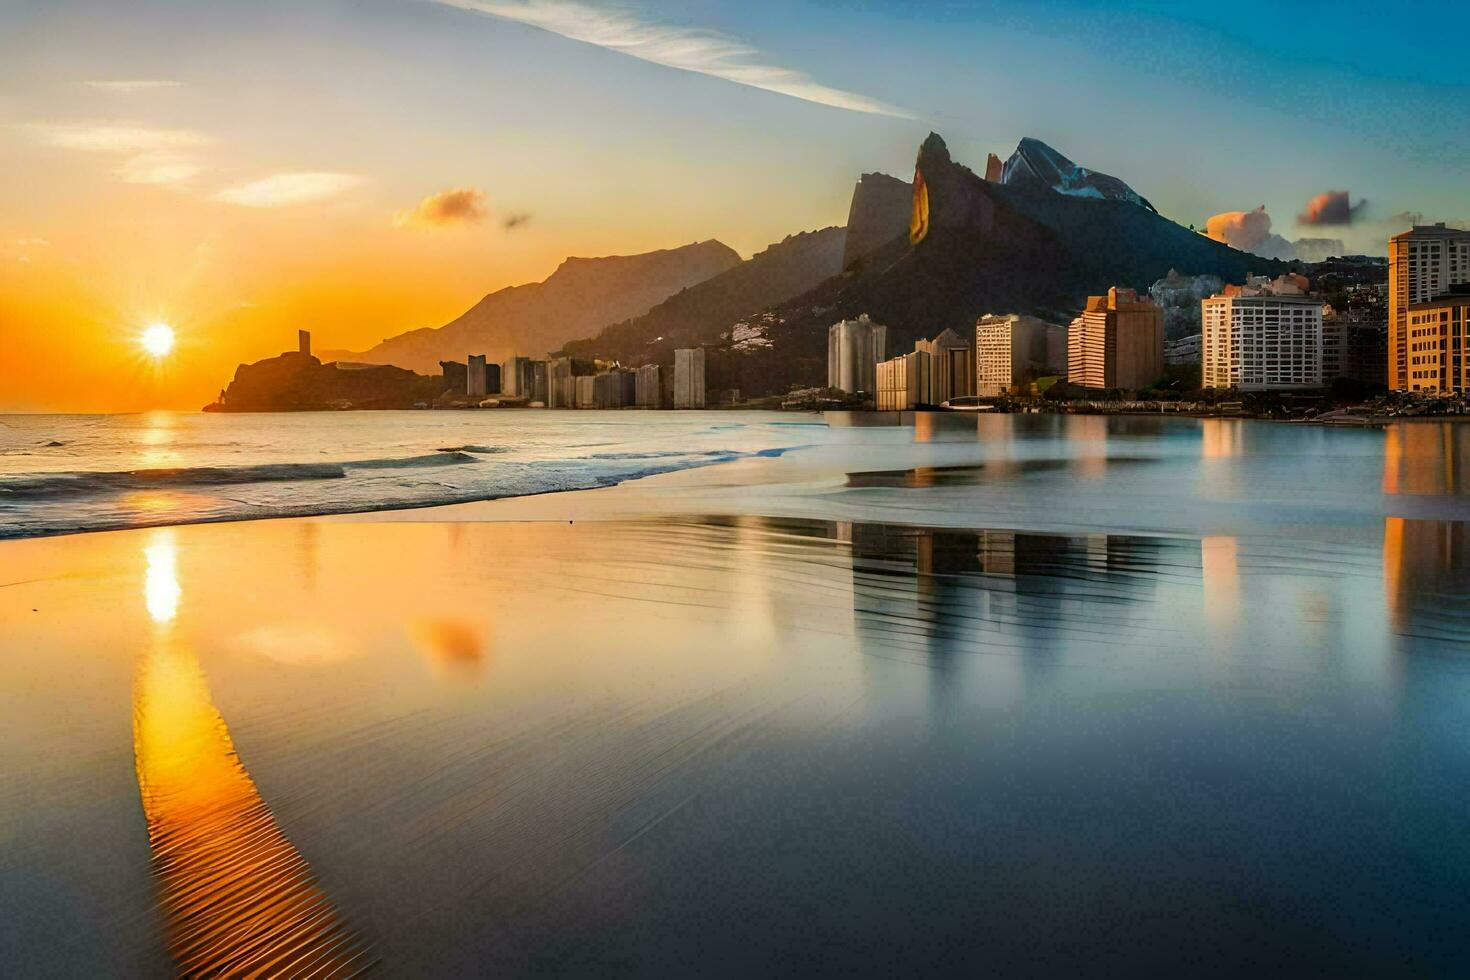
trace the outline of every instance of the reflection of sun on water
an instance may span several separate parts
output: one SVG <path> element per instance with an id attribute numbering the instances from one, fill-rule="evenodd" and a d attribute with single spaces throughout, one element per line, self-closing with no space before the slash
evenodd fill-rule
<path id="1" fill-rule="evenodd" d="M 198 661 L 187 646 L 164 633 L 142 659 L 134 690 L 134 739 L 136 768 L 171 954 L 182 975 L 347 976 L 372 964 L 367 947 L 341 921 L 314 879 L 308 864 L 285 837 L 237 755 L 226 724 L 214 706 Z M 145 607 L 159 625 L 174 621 L 181 596 L 172 531 L 162 531 L 146 547 Z"/>
<path id="2" fill-rule="evenodd" d="M 145 605 L 151 619 L 156 623 L 163 624 L 172 622 L 177 613 L 181 594 L 176 565 L 176 547 L 172 530 L 165 529 L 155 533 L 150 544 L 144 550 L 146 565 L 144 588 Z"/>

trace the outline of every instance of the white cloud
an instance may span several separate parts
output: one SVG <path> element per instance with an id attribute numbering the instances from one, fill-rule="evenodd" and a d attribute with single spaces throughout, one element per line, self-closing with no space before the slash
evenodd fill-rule
<path id="1" fill-rule="evenodd" d="M 567 38 L 609 49 L 652 63 L 705 75 L 827 106 L 859 112 L 907 118 L 908 112 L 862 95 L 822 85 L 801 71 L 762 63 L 760 53 L 738 41 L 712 31 L 642 21 L 631 11 L 601 8 L 575 0 L 435 0 L 440 3 L 534 26 Z"/>
<path id="2" fill-rule="evenodd" d="M 188 156 L 169 153 L 147 153 L 128 158 L 112 172 L 114 176 L 127 183 L 156 185 L 183 183 L 198 175 L 204 169 L 196 160 Z"/>
<path id="3" fill-rule="evenodd" d="M 148 153 L 201 147 L 211 142 L 208 136 L 195 130 L 157 127 L 137 124 L 97 123 L 70 123 L 40 126 L 43 141 L 52 146 L 87 152 L 110 153 Z"/>
<path id="4" fill-rule="evenodd" d="M 86 87 L 123 94 L 182 87 L 183 83 L 175 80 L 163 79 L 119 79 L 117 80 L 90 80 L 83 83 Z"/>
<path id="5" fill-rule="evenodd" d="M 368 178 L 358 175 L 324 172 L 295 172 L 276 174 L 251 182 L 224 189 L 216 195 L 216 199 L 228 203 L 251 207 L 266 208 L 313 202 L 333 197 L 366 183 Z"/>

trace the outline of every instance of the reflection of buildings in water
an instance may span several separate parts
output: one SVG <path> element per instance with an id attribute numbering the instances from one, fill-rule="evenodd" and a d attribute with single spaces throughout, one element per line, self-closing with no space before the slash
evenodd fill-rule
<path id="1" fill-rule="evenodd" d="M 339 919 L 302 857 L 284 836 L 237 755 L 225 723 L 214 706 L 196 656 L 172 634 L 179 596 L 172 536 L 163 535 L 146 548 L 145 604 L 158 627 L 153 647 L 144 655 L 135 680 L 133 726 L 136 769 L 170 951 L 182 975 L 347 976 L 372 964 L 368 949 Z"/>
<path id="2" fill-rule="evenodd" d="M 1470 594 L 1470 522 L 1423 520 L 1390 517 L 1385 519 L 1383 550 L 1384 592 L 1390 626 L 1396 634 L 1462 643 L 1470 639 L 1470 606 L 1465 597 Z"/>
<path id="3" fill-rule="evenodd" d="M 1243 427 L 1240 421 L 1224 419 L 1201 419 L 1201 456 L 1206 459 L 1213 459 L 1239 456 L 1242 451 L 1242 439 Z"/>
<path id="4" fill-rule="evenodd" d="M 1126 616 L 1126 606 L 1153 596 L 1156 574 L 1166 563 L 1165 552 L 1182 546 L 1170 540 L 1111 535 L 1072 536 L 989 530 L 915 528 L 881 524 L 852 524 L 851 530 L 855 610 L 860 636 L 893 646 L 913 648 L 917 638 L 930 662 L 939 667 L 961 646 L 1010 647 L 1039 654 L 1056 652 L 1075 631 L 1097 636 L 1097 629 Z"/>
<path id="5" fill-rule="evenodd" d="M 1387 426 L 1384 431 L 1384 468 L 1382 488 L 1385 494 L 1460 495 L 1470 493 L 1470 426 L 1454 423 L 1410 422 Z"/>
<path id="6" fill-rule="evenodd" d="M 920 411 L 914 413 L 914 441 L 920 443 L 947 441 L 975 442 L 978 438 L 977 413 Z"/>
<path id="7" fill-rule="evenodd" d="M 1206 620 L 1214 631 L 1231 631 L 1239 623 L 1240 605 L 1240 587 L 1237 538 L 1229 536 L 1210 536 L 1200 541 L 1204 609 Z"/>

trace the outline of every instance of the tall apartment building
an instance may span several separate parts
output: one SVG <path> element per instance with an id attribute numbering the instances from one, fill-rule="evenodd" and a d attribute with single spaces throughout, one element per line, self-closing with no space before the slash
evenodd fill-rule
<path id="1" fill-rule="evenodd" d="M 1014 314 L 987 314 L 978 319 L 976 327 L 975 352 L 975 393 L 984 396 L 993 396 L 1005 393 L 1014 385 L 1026 383 L 1044 375 L 1066 371 L 1064 363 L 1056 363 L 1065 349 L 1066 332 L 1060 326 L 1048 323 L 1034 316 Z"/>
<path id="2" fill-rule="evenodd" d="M 928 388 L 920 393 L 922 404 L 939 405 L 953 397 L 973 394 L 972 360 L 972 343 L 952 329 L 946 328 L 932 340 L 921 340 L 915 343 L 915 351 L 930 354 L 930 378 Z"/>
<path id="3" fill-rule="evenodd" d="M 475 400 L 484 398 L 488 392 L 486 355 L 468 355 L 466 392 L 469 399 Z"/>
<path id="4" fill-rule="evenodd" d="M 1407 388 L 1412 390 L 1443 394 L 1464 394 L 1470 391 L 1470 286 L 1461 286 L 1429 302 L 1412 304 L 1407 311 Z"/>
<path id="5" fill-rule="evenodd" d="M 593 375 L 595 368 L 591 361 L 567 357 L 557 357 L 548 362 L 546 373 L 547 378 L 545 403 L 548 408 L 561 409 L 569 409 L 582 406 L 578 406 L 578 377 Z"/>
<path id="6" fill-rule="evenodd" d="M 886 357 L 887 339 L 887 326 L 873 323 L 866 313 L 854 320 L 844 320 L 829 327 L 828 348 L 828 387 L 851 393 L 861 392 L 872 393 L 876 391 L 876 365 Z"/>
<path id="7" fill-rule="evenodd" d="M 298 353 L 307 357 L 311 356 L 311 335 L 309 331 L 302 329 L 298 331 Z"/>
<path id="8" fill-rule="evenodd" d="M 1386 375 L 1386 327 L 1384 323 L 1357 320 L 1338 314 L 1328 314 L 1324 308 L 1322 350 L 1322 376 L 1324 385 L 1329 385 L 1336 379 L 1343 378 L 1376 385 L 1383 385 Z"/>
<path id="9" fill-rule="evenodd" d="M 531 358 L 515 356 L 502 363 L 500 370 L 500 393 L 505 397 L 531 399 L 534 389 L 534 363 Z"/>
<path id="10" fill-rule="evenodd" d="M 880 411 L 905 411 L 924 405 L 935 404 L 932 400 L 934 356 L 926 350 L 918 350 L 880 362 L 875 368 L 876 408 Z"/>
<path id="11" fill-rule="evenodd" d="M 638 408 L 657 409 L 662 407 L 661 376 L 660 367 L 654 363 L 640 367 L 637 371 L 635 385 L 635 402 Z"/>
<path id="12" fill-rule="evenodd" d="M 1315 388 L 1323 386 L 1323 321 L 1322 300 L 1306 295 L 1296 280 L 1281 279 L 1273 282 L 1251 279 L 1245 287 L 1228 287 L 1224 293 L 1202 300 L 1201 362 L 1203 387 L 1253 391 Z"/>
<path id="13" fill-rule="evenodd" d="M 1156 303 L 1139 298 L 1134 290 L 1113 286 L 1106 296 L 1089 296 L 1085 311 L 1070 324 L 1067 336 L 1067 372 L 1070 383 L 1089 388 L 1134 389 L 1146 387 L 1158 380 L 1164 371 L 1163 346 L 1163 311 Z"/>
<path id="14" fill-rule="evenodd" d="M 1470 232 L 1449 228 L 1443 223 L 1415 227 L 1408 231 L 1391 237 L 1389 241 L 1389 294 L 1388 385 L 1391 390 L 1413 390 L 1410 341 L 1408 334 L 1408 315 L 1411 307 L 1450 293 L 1453 287 L 1470 283 Z"/>
<path id="15" fill-rule="evenodd" d="M 702 409 L 706 406 L 705 383 L 705 353 L 702 347 L 691 349 L 679 349 L 675 350 L 673 400 L 673 408 L 678 409 Z"/>

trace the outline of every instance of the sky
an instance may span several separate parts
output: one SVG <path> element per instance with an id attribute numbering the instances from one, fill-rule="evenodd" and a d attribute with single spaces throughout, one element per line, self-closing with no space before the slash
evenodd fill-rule
<path id="1" fill-rule="evenodd" d="M 491 290 L 547 277 L 567 255 L 626 254 L 717 238 L 747 256 L 790 233 L 844 223 L 852 186 L 862 171 L 911 176 L 915 149 L 930 129 L 943 134 L 957 159 L 980 170 L 989 151 L 1005 158 L 1023 135 L 1042 139 L 1080 163 L 1122 177 L 1173 220 L 1203 227 L 1210 215 L 1263 208 L 1283 240 L 1325 236 L 1373 253 L 1409 220 L 1470 220 L 1470 64 L 1463 56 L 1470 6 L 1461 2 L 1235 2 L 1044 0 L 720 0 L 176 0 L 3 0 L 0 4 L 0 411 L 124 411 L 201 407 L 230 379 L 235 366 L 293 347 L 296 328 L 311 329 L 317 348 L 361 349 L 402 330 L 444 324 Z M 179 343 L 167 359 L 146 358 L 135 339 L 153 322 L 170 323 Z"/>

